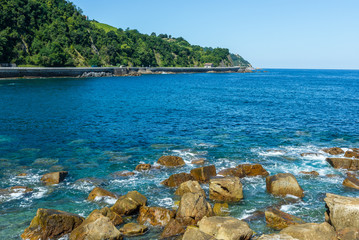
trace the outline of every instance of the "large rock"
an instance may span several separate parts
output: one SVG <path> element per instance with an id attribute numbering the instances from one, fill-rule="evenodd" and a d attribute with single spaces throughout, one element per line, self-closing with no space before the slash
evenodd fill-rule
<path id="1" fill-rule="evenodd" d="M 29 227 L 25 229 L 24 233 L 20 236 L 24 239 L 36 240 L 41 239 L 56 239 L 62 237 L 62 236 L 71 232 L 83 222 L 84 218 L 78 215 L 62 211 L 50 209 L 46 209 L 38 208 L 36 216 L 32 220 Z"/>
<path id="2" fill-rule="evenodd" d="M 242 178 L 246 176 L 243 168 L 227 168 L 229 169 L 224 169 L 218 172 L 218 175 L 227 176 L 232 176 Z"/>
<path id="3" fill-rule="evenodd" d="M 176 218 L 180 223 L 184 225 L 188 225 L 195 224 L 205 216 L 212 216 L 213 214 L 212 208 L 203 195 L 199 193 L 186 193 L 182 196 L 179 207 L 177 211 Z"/>
<path id="4" fill-rule="evenodd" d="M 98 187 L 95 187 L 90 193 L 87 199 L 87 200 L 91 201 L 95 201 L 97 197 L 98 198 L 102 198 L 105 197 L 116 198 L 117 200 L 117 195 L 106 190 L 102 188 Z"/>
<path id="5" fill-rule="evenodd" d="M 322 224 L 314 223 L 305 223 L 307 224 L 293 225 L 288 227 L 284 229 L 279 233 L 282 234 L 286 234 L 296 239 L 301 240 L 337 240 L 336 235 L 336 233 L 333 227 L 327 223 L 320 223 Z"/>
<path id="6" fill-rule="evenodd" d="M 342 169 L 352 170 L 354 171 L 359 170 L 359 159 L 343 158 L 326 158 L 326 161 L 333 167 L 337 169 L 341 168 Z"/>
<path id="7" fill-rule="evenodd" d="M 343 181 L 343 185 L 347 187 L 353 188 L 359 190 L 359 179 L 358 179 L 353 175 L 352 174 L 348 174 L 347 178 Z"/>
<path id="8" fill-rule="evenodd" d="M 355 151 L 346 151 L 344 157 L 353 158 L 351 157 L 358 158 L 359 158 L 359 152 Z"/>
<path id="9" fill-rule="evenodd" d="M 359 228 L 359 198 L 346 197 L 338 195 L 327 193 L 325 199 L 327 210 L 325 214 L 326 216 L 326 221 L 332 225 L 338 231 L 344 228 L 350 227 L 353 228 Z"/>
<path id="10" fill-rule="evenodd" d="M 180 157 L 176 156 L 163 156 L 159 158 L 157 162 L 159 164 L 168 167 L 174 167 L 181 166 L 185 165 L 185 164 L 184 160 Z"/>
<path id="11" fill-rule="evenodd" d="M 113 211 L 120 215 L 129 215 L 133 214 L 137 212 L 141 206 L 145 206 L 147 202 L 147 198 L 143 195 L 136 191 L 133 191 L 129 192 L 125 195 L 120 197 L 111 209 Z"/>
<path id="12" fill-rule="evenodd" d="M 253 231 L 249 227 L 249 225 L 245 222 L 232 217 L 223 217 L 216 216 L 212 217 L 205 217 L 198 222 L 199 230 L 218 239 L 225 240 L 238 240 L 236 239 L 248 240 L 252 237 Z"/>
<path id="13" fill-rule="evenodd" d="M 175 215 L 175 211 L 173 210 L 169 210 L 164 208 L 158 207 L 152 207 L 142 206 L 140 209 L 138 219 L 137 217 L 137 222 L 141 224 L 145 224 L 148 223 L 154 226 L 166 226 L 169 222 Z"/>
<path id="14" fill-rule="evenodd" d="M 237 177 L 227 177 L 223 178 L 214 178 L 210 180 L 209 187 L 209 198 L 213 200 L 227 202 L 235 202 L 239 201 L 244 198 L 243 197 L 243 192 L 242 185 L 239 178 Z"/>
<path id="15" fill-rule="evenodd" d="M 135 223 L 127 223 L 129 224 L 125 224 L 121 229 L 120 227 L 120 232 L 126 236 L 134 236 L 143 235 L 148 229 L 148 227 L 147 226 Z"/>
<path id="16" fill-rule="evenodd" d="M 186 193 L 189 192 L 196 193 L 200 193 L 206 196 L 204 191 L 201 187 L 199 183 L 196 181 L 189 180 L 181 184 L 177 189 L 175 193 L 177 195 L 181 196 Z"/>
<path id="17" fill-rule="evenodd" d="M 61 172 L 56 172 L 48 173 L 42 176 L 41 181 L 42 181 L 47 185 L 59 184 L 59 183 L 63 181 L 68 174 L 68 172 L 66 171 L 59 171 Z"/>
<path id="18" fill-rule="evenodd" d="M 151 169 L 152 168 L 151 164 L 140 164 L 136 166 L 135 170 L 138 171 L 147 171 Z"/>
<path id="19" fill-rule="evenodd" d="M 183 236 L 182 240 L 216 240 L 216 238 L 199 230 L 200 229 L 194 226 L 188 226 Z"/>
<path id="20" fill-rule="evenodd" d="M 162 184 L 169 187 L 176 187 L 185 182 L 191 180 L 193 180 L 193 178 L 190 174 L 186 173 L 177 173 L 179 174 L 174 174 L 172 175 L 167 179 L 161 182 L 161 184 Z"/>
<path id="21" fill-rule="evenodd" d="M 241 164 L 236 167 L 236 168 L 243 169 L 245 176 L 249 177 L 258 176 L 263 176 L 265 177 L 269 175 L 269 173 L 265 170 L 261 164 Z"/>
<path id="22" fill-rule="evenodd" d="M 197 168 L 191 170 L 191 174 L 194 179 L 195 180 L 202 183 L 205 183 L 209 181 L 211 177 L 217 176 L 216 175 L 216 169 L 214 165 L 210 165 L 210 166 L 201 167 Z"/>
<path id="23" fill-rule="evenodd" d="M 175 219 L 171 219 L 162 232 L 160 237 L 161 239 L 166 238 L 172 237 L 177 235 L 182 234 L 185 232 L 185 228 Z"/>
<path id="24" fill-rule="evenodd" d="M 332 147 L 334 148 L 330 148 L 322 149 L 322 151 L 327 153 L 331 155 L 339 155 L 344 153 L 344 152 L 341 148 L 337 147 Z"/>
<path id="25" fill-rule="evenodd" d="M 274 208 L 269 208 L 269 209 L 265 211 L 265 215 L 267 226 L 272 228 L 276 230 L 281 230 L 291 225 L 304 224 L 305 222 L 301 219 L 299 218 Z"/>
<path id="26" fill-rule="evenodd" d="M 304 196 L 304 192 L 293 175 L 289 173 L 281 173 L 271 176 L 266 177 L 266 188 L 268 192 L 274 195 L 283 196 L 290 194 L 301 198 Z"/>

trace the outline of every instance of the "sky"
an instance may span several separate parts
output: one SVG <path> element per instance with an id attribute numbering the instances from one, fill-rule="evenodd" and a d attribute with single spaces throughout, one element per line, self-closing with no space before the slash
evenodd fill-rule
<path id="1" fill-rule="evenodd" d="M 228 48 L 231 52 L 239 54 L 251 63 L 253 67 L 264 68 L 303 68 L 326 69 L 359 69 L 359 0 L 353 0 L 222 0 L 183 0 L 179 1 L 171 0 L 72 0 L 89 18 L 123 29 L 129 28 L 138 30 L 142 33 L 150 34 L 154 32 L 158 34 L 165 33 L 174 37 L 182 37 L 192 44 L 209 47 L 221 47 Z"/>

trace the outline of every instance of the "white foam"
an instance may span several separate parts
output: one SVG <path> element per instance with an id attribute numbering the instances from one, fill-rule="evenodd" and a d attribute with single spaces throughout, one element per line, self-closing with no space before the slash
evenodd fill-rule
<path id="1" fill-rule="evenodd" d="M 103 201 L 104 202 L 110 205 L 114 205 L 116 203 L 117 199 L 112 197 L 105 196 L 103 197 L 98 196 L 96 197 L 95 197 L 94 201 L 101 202 Z"/>

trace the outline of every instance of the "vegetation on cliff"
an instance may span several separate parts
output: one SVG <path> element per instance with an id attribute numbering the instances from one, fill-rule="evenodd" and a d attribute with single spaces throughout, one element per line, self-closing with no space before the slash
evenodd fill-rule
<path id="1" fill-rule="evenodd" d="M 80 9 L 70 2 L 65 0 L 0 0 L 0 62 L 10 62 L 27 65 L 46 66 L 89 66 L 93 65 L 102 66 L 152 66 L 177 67 L 202 66 L 206 63 L 212 63 L 216 66 L 231 66 L 235 65 L 250 66 L 248 62 L 238 55 L 230 54 L 229 50 L 224 48 L 205 48 L 189 44 L 183 37 L 176 38 L 163 34 L 142 34 L 135 30 L 117 28 L 104 24 L 87 20 Z"/>

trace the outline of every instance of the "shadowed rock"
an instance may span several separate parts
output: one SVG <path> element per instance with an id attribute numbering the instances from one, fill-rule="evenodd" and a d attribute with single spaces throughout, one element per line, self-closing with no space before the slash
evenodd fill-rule
<path id="1" fill-rule="evenodd" d="M 272 228 L 276 230 L 281 230 L 291 225 L 294 225 L 306 223 L 301 219 L 299 218 L 274 208 L 269 208 L 269 209 L 265 211 L 265 215 L 267 226 Z"/>
<path id="2" fill-rule="evenodd" d="M 208 166 L 192 169 L 190 173 L 194 179 L 195 180 L 201 183 L 204 183 L 209 181 L 211 177 L 217 176 L 216 175 L 216 169 L 214 165 L 209 165 L 211 166 Z"/>
<path id="3" fill-rule="evenodd" d="M 185 227 L 181 224 L 175 219 L 171 219 L 162 232 L 160 237 L 161 239 L 166 238 L 172 237 L 177 235 L 182 234 L 185 232 Z"/>
<path id="4" fill-rule="evenodd" d="M 344 157 L 353 158 L 351 157 L 358 158 L 359 158 L 359 152 L 355 151 L 349 151 L 345 152 L 345 153 Z"/>

